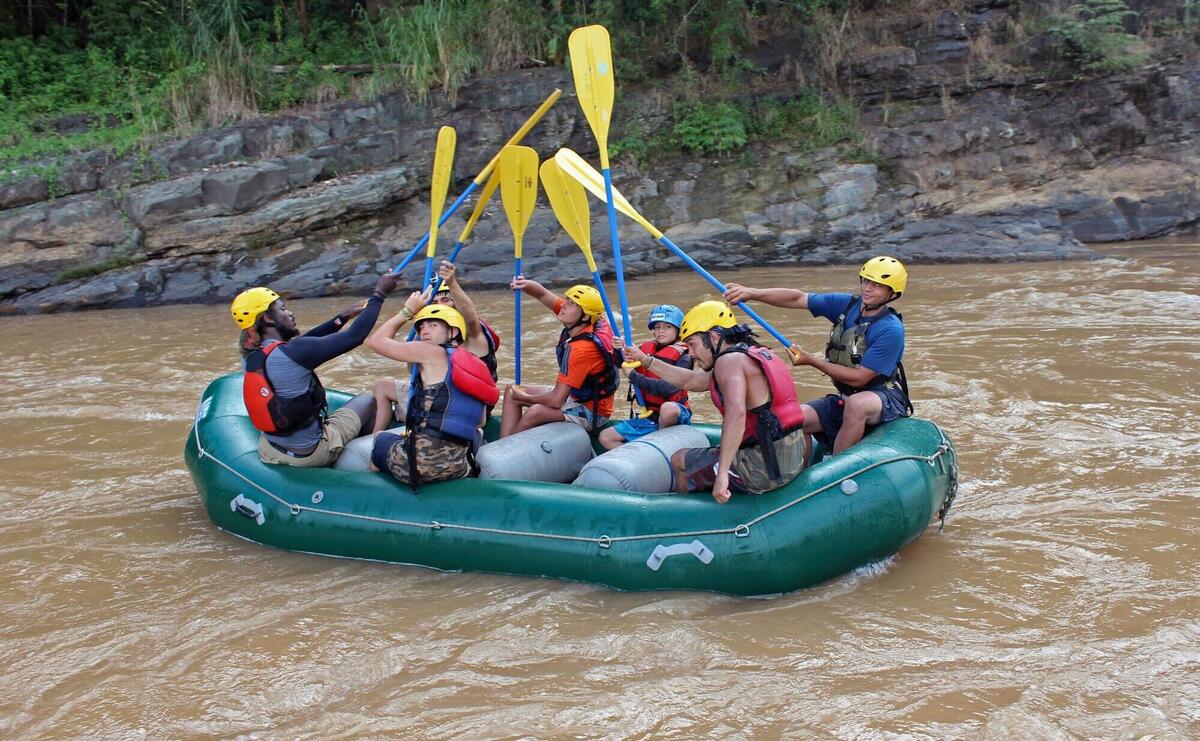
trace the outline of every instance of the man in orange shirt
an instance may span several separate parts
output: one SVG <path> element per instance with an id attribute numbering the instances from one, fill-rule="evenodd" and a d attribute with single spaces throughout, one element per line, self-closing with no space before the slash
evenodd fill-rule
<path id="1" fill-rule="evenodd" d="M 612 415 L 614 397 L 620 378 L 613 348 L 613 331 L 602 318 L 604 308 L 601 296 L 595 288 L 581 284 L 572 286 L 560 297 L 534 281 L 518 276 L 510 286 L 535 298 L 552 311 L 564 326 L 556 348 L 559 370 L 554 387 L 510 384 L 505 390 L 500 435 L 503 437 L 548 423 L 566 420 L 576 423 L 596 434 Z"/>

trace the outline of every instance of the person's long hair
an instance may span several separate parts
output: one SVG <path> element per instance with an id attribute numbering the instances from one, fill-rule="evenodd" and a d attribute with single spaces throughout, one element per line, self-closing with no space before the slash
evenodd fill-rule
<path id="1" fill-rule="evenodd" d="M 765 346 L 758 339 L 758 334 L 748 324 L 742 323 L 729 328 L 722 328 L 720 331 L 727 345 L 745 344 L 751 346 Z"/>

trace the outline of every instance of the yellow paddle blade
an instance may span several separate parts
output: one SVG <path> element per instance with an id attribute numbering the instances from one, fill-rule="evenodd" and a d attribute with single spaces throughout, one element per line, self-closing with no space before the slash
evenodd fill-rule
<path id="1" fill-rule="evenodd" d="M 581 249 L 591 272 L 596 272 L 597 268 L 592 253 L 590 243 L 590 214 L 586 192 L 581 184 L 572 178 L 564 175 L 554 159 L 547 159 L 540 167 L 541 182 L 559 223 Z"/>
<path id="2" fill-rule="evenodd" d="M 456 132 L 453 127 L 443 126 L 438 131 L 433 166 L 431 193 L 431 221 L 426 256 L 431 259 L 436 253 L 436 243 L 439 223 L 444 206 L 450 181 L 452 176 L 453 162 L 456 144 Z"/>
<path id="3" fill-rule="evenodd" d="M 518 145 L 528 133 L 545 115 L 561 96 L 563 91 L 557 87 L 512 136 L 505 145 Z M 499 161 L 500 155 L 499 150 L 496 154 L 480 172 L 474 180 L 476 184 L 483 184 L 485 179 L 493 172 Z"/>
<path id="4" fill-rule="evenodd" d="M 603 176 L 573 150 L 563 148 L 556 153 L 554 160 L 562 172 L 579 183 L 602 202 L 607 202 Z M 613 197 L 617 210 L 624 214 L 639 224 L 657 240 L 664 234 L 655 227 L 631 206 L 621 193 L 613 186 Z"/>
<path id="5" fill-rule="evenodd" d="M 499 165 L 500 188 L 502 201 L 514 236 L 516 257 L 520 257 L 522 238 L 533 212 L 536 203 L 538 179 L 538 154 L 530 147 L 508 145 L 502 150 Z"/>
<path id="6" fill-rule="evenodd" d="M 460 234 L 458 242 L 465 243 L 471 235 L 475 226 L 499 184 L 499 170 L 493 169 L 480 195 L 466 224 Z"/>
<path id="7" fill-rule="evenodd" d="M 575 29 L 570 35 L 568 44 L 574 81 L 579 102 L 599 146 L 602 167 L 608 167 L 607 142 L 615 90 L 609 33 L 603 26 L 593 25 Z"/>

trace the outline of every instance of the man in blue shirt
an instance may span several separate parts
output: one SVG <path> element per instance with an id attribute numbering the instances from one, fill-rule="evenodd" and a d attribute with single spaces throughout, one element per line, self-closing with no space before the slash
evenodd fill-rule
<path id="1" fill-rule="evenodd" d="M 785 308 L 808 309 L 814 317 L 824 317 L 834 324 L 823 358 L 798 348 L 793 361 L 797 365 L 810 365 L 830 377 L 838 392 L 804 404 L 804 430 L 815 435 L 826 448 L 836 455 L 861 440 L 867 428 L 910 415 L 912 410 L 902 363 L 904 347 L 904 328 L 900 314 L 887 305 L 899 298 L 906 288 L 907 274 L 903 265 L 893 257 L 879 256 L 867 261 L 860 270 L 860 291 L 858 295 L 845 293 L 812 293 L 786 288 L 757 289 L 730 283 L 724 296 L 729 303 L 754 300 Z"/>

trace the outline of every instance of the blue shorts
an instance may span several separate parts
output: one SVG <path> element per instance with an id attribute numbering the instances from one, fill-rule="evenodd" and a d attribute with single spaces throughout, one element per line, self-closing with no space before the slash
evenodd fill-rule
<path id="1" fill-rule="evenodd" d="M 622 421 L 614 425 L 613 429 L 627 442 L 633 441 L 658 430 L 659 426 L 656 416 L 655 417 L 639 418 Z M 693 416 L 690 408 L 681 406 L 681 411 L 676 425 L 689 425 Z"/>
<path id="2" fill-rule="evenodd" d="M 844 405 L 844 398 L 837 394 L 831 394 L 805 403 L 814 409 L 821 424 L 821 431 L 813 434 L 822 445 L 826 451 L 830 451 L 843 423 Z M 908 401 L 903 392 L 898 389 L 882 389 L 870 391 L 880 397 L 882 403 L 881 424 L 909 415 Z M 867 425 L 867 430 L 870 430 L 879 425 Z"/>

